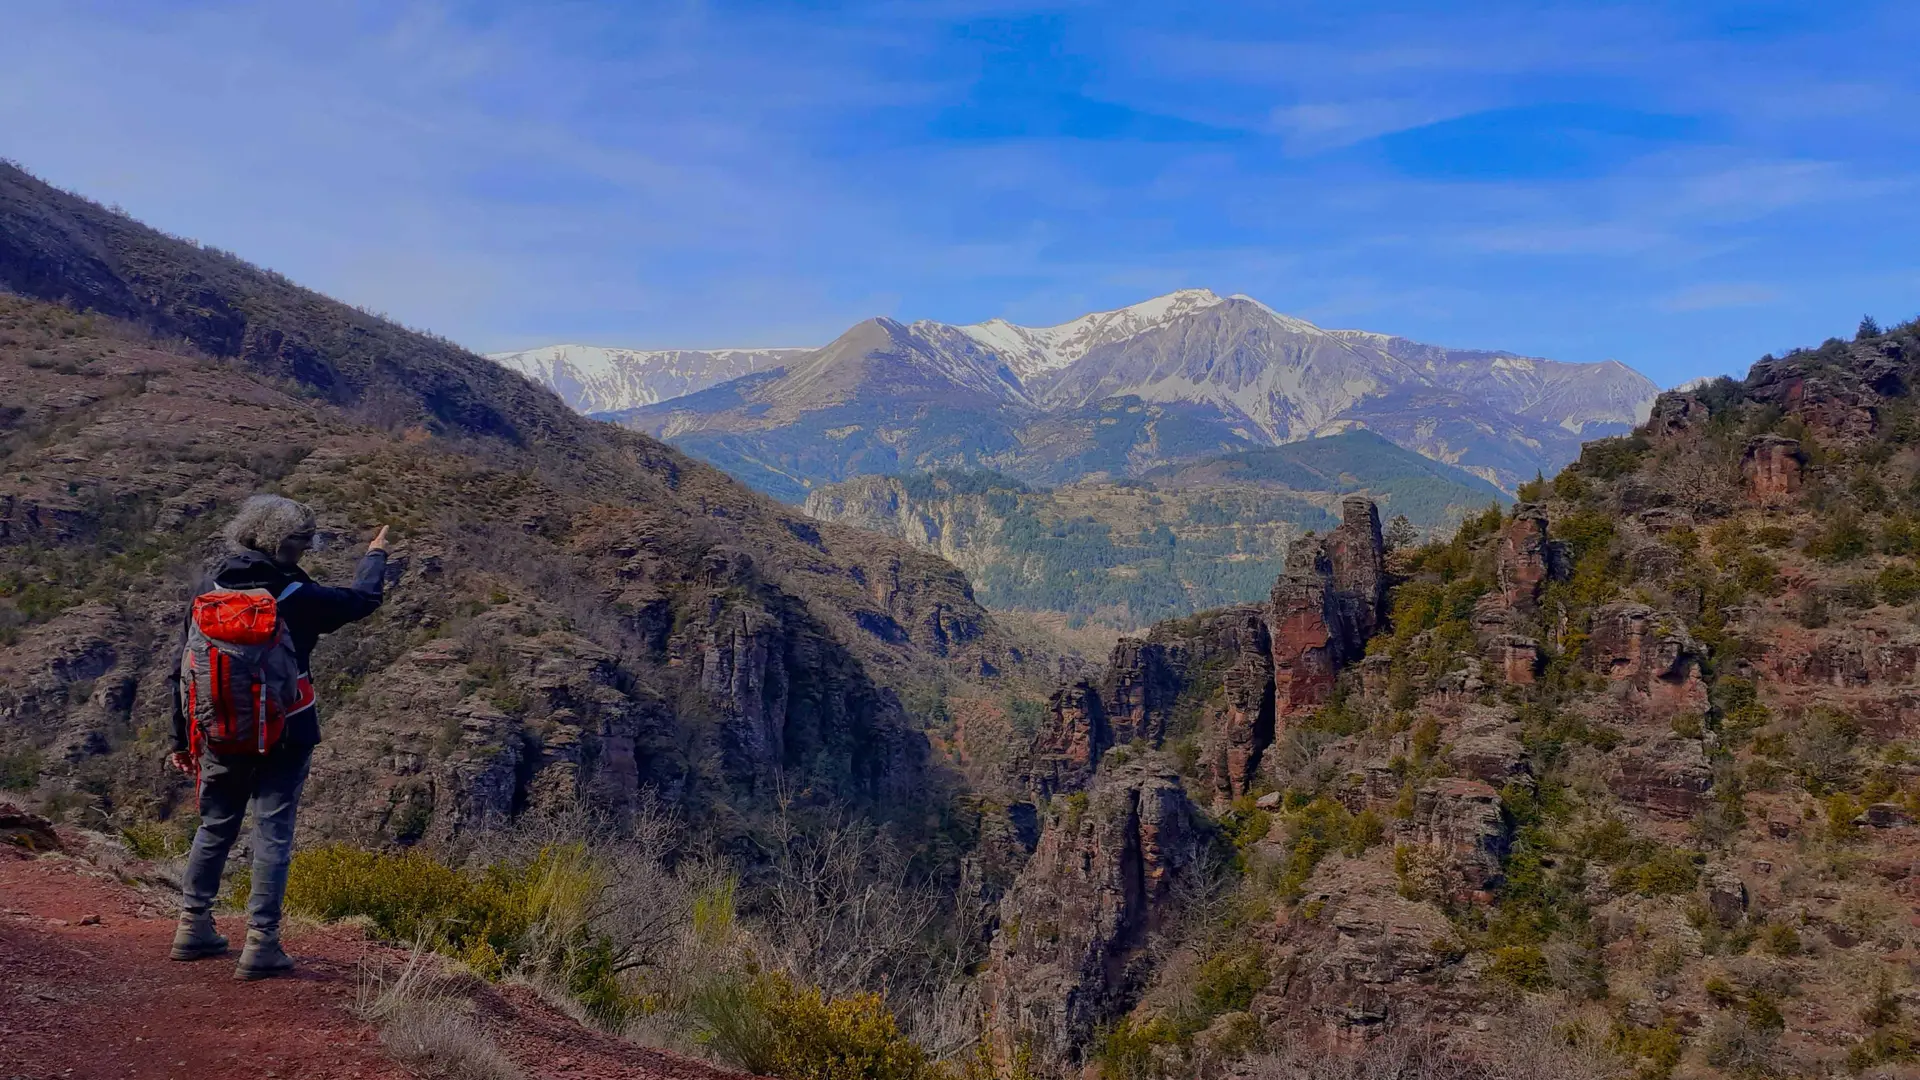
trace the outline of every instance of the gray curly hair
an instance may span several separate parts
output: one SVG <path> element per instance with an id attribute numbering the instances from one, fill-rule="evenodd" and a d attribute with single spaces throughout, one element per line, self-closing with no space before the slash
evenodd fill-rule
<path id="1" fill-rule="evenodd" d="M 317 526 L 316 516 L 310 508 L 299 502 L 279 495 L 259 494 L 247 499 L 225 529 L 225 536 L 230 546 L 237 551 L 254 551 L 273 558 L 289 537 L 313 533 Z"/>

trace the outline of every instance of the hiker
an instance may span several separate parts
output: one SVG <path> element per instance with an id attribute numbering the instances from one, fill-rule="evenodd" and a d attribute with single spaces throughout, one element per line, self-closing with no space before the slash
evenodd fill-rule
<path id="1" fill-rule="evenodd" d="M 254 818 L 247 938 L 234 977 L 258 979 L 286 972 L 294 965 L 280 945 L 279 932 L 298 802 L 320 734 L 308 659 L 319 637 L 372 614 L 381 604 L 387 552 L 386 526 L 376 531 L 348 589 L 318 585 L 298 566 L 313 544 L 317 520 L 308 506 L 277 495 L 257 495 L 247 499 L 226 529 L 227 552 L 213 563 L 188 612 L 170 679 L 174 692 L 172 765 L 198 780 L 200 820 L 184 874 L 181 919 L 170 951 L 174 960 L 193 960 L 225 954 L 229 942 L 216 931 L 211 912 L 227 858 L 250 804 Z"/>

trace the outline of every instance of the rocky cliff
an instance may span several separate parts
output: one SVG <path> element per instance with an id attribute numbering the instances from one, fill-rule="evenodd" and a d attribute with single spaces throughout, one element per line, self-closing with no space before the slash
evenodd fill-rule
<path id="1" fill-rule="evenodd" d="M 1910 325 L 1760 362 L 1749 377 L 1664 396 L 1639 431 L 1593 444 L 1553 481 L 1529 485 L 1519 506 L 1468 521 L 1451 539 L 1380 558 L 1367 506 L 1351 503 L 1338 530 L 1296 550 L 1269 603 L 1157 626 L 1063 696 L 1031 759 L 1071 743 L 1071 763 L 1029 789 L 1047 808 L 1037 854 L 1004 902 L 994 965 L 997 1016 L 1060 1060 L 1185 1076 L 1267 1048 L 1311 1043 L 1330 1055 L 1356 1055 L 1383 1033 L 1418 1028 L 1459 1056 L 1495 1063 L 1512 1050 L 1516 1012 L 1527 1001 L 1554 1011 L 1561 1035 L 1611 1061 L 1590 1075 L 1813 1076 L 1898 1068 L 1915 1039 L 1905 958 L 1916 949 L 1916 690 L 1920 428 L 1908 389 L 1920 375 L 1920 327 Z M 1033 912 L 1095 908 L 1109 892 L 1078 874 L 1103 846 L 1073 812 L 1144 763 L 1171 772 L 1236 854 L 1210 886 L 1171 894 L 1144 951 L 1099 919 L 1064 952 L 1023 951 L 1009 933 Z M 1095 1008 L 1094 1029 L 1042 1010 L 1041 998 Z"/>
<path id="2" fill-rule="evenodd" d="M 0 167 L 0 287 L 0 417 L 0 760 L 5 783 L 91 821 L 167 814 L 184 800 L 186 782 L 164 774 L 165 661 L 185 594 L 229 509 L 254 490 L 279 490 L 313 505 L 322 525 L 311 569 L 320 579 L 342 579 L 373 524 L 390 522 L 399 541 L 380 614 L 327 640 L 316 657 L 324 731 L 303 826 L 313 832 L 381 842 L 444 838 L 574 799 L 617 811 L 649 792 L 725 830 L 769 804 L 779 788 L 910 820 L 925 800 L 944 798 L 928 767 L 928 742 L 900 699 L 932 682 L 1019 670 L 1025 655 L 998 630 L 954 568 L 901 542 L 803 518 L 656 441 L 578 417 L 548 392 L 484 359 L 317 296 L 230 256 L 185 244 Z"/>

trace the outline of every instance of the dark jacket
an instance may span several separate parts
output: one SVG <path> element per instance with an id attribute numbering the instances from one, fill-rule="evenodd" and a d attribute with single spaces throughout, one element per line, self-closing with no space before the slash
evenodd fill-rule
<path id="1" fill-rule="evenodd" d="M 285 569 L 260 553 L 249 552 L 227 555 L 215 563 L 195 595 L 219 588 L 239 589 L 262 588 L 279 595 L 289 584 L 300 583 L 278 606 L 289 631 L 302 674 L 310 678 L 309 657 L 320 636 L 372 614 L 382 603 L 386 556 L 385 551 L 370 551 L 360 560 L 352 587 L 338 588 L 315 584 L 302 568 Z M 187 722 L 180 687 L 180 668 L 185 646 L 185 622 L 173 652 L 173 663 L 169 679 L 173 702 L 172 734 L 175 750 L 188 750 Z M 281 739 L 294 745 L 312 745 L 320 741 L 317 708 L 311 706 L 289 716 Z"/>

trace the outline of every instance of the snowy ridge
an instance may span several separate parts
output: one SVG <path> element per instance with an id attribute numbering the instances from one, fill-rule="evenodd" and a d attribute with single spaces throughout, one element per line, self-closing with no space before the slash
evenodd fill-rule
<path id="1" fill-rule="evenodd" d="M 791 362 L 814 350 L 802 348 L 687 350 L 638 350 L 569 344 L 562 344 L 515 352 L 489 354 L 489 358 L 555 391 L 571 408 L 584 413 L 611 411 L 645 405 L 691 393 L 721 382 Z"/>
<path id="2" fill-rule="evenodd" d="M 552 388 L 578 410 L 613 413 L 651 405 L 772 368 L 784 373 L 686 404 L 656 435 L 708 430 L 793 442 L 806 439 L 807 417 L 827 410 L 870 409 L 891 416 L 906 403 L 934 410 L 886 437 L 922 430 L 947 433 L 946 414 L 973 410 L 1011 438 L 1037 415 L 1068 426 L 1111 401 L 1133 399 L 1212 426 L 1227 440 L 1273 446 L 1353 424 L 1370 428 L 1417 452 L 1485 475 L 1509 489 L 1572 458 L 1583 440 L 1624 431 L 1647 418 L 1660 388 L 1620 362 L 1569 363 L 1493 350 L 1447 348 L 1365 330 L 1329 330 L 1246 297 L 1196 287 L 1044 327 L 1025 327 L 999 318 L 960 327 L 932 320 L 867 319 L 821 349 L 645 351 L 562 345 L 494 357 Z M 823 453 L 859 458 L 862 426 L 836 419 Z M 884 439 L 870 451 L 877 462 L 898 452 Z M 1166 429 L 1172 439 L 1194 439 L 1192 426 Z"/>
<path id="3" fill-rule="evenodd" d="M 1041 373 L 1066 367 L 1100 345 L 1123 340 L 1225 302 L 1208 288 L 1180 290 L 1119 309 L 1093 313 L 1050 327 L 1023 327 L 998 318 L 956 328 L 1003 357 L 1014 374 L 1023 381 Z"/>

